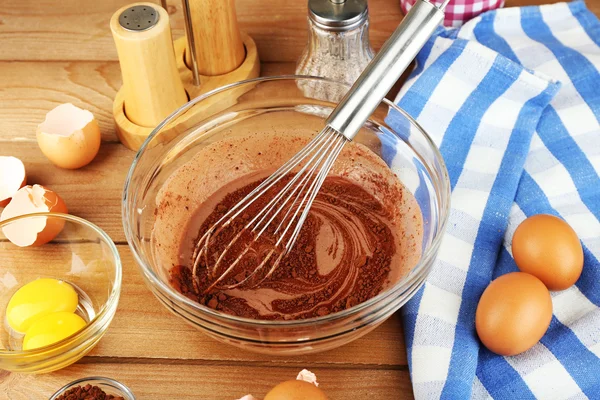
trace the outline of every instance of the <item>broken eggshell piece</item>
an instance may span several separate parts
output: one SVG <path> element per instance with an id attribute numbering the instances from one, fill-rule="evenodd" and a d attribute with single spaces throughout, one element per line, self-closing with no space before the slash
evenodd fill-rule
<path id="1" fill-rule="evenodd" d="M 0 156 L 0 207 L 6 207 L 15 193 L 26 184 L 26 174 L 24 165 L 21 160 L 11 156 Z"/>
<path id="2" fill-rule="evenodd" d="M 65 203 L 56 193 L 40 185 L 34 185 L 32 186 L 25 186 L 18 190 L 0 216 L 0 221 L 26 214 L 41 213 L 46 212 L 67 213 L 68 211 Z M 60 233 L 64 226 L 64 220 L 56 218 L 39 216 L 39 217 L 21 220 L 3 227 L 2 230 L 5 236 L 14 244 L 21 247 L 42 245 L 50 241 Z"/>
<path id="3" fill-rule="evenodd" d="M 69 103 L 58 106 L 46 114 L 46 119 L 38 127 L 36 136 L 39 147 L 45 156 L 56 166 L 67 169 L 75 169 L 80 168 L 90 163 L 98 153 L 101 141 L 100 129 L 96 120 L 91 112 L 77 107 Z"/>
<path id="4" fill-rule="evenodd" d="M 297 375 L 296 380 L 300 380 L 313 384 L 318 387 L 319 385 L 317 381 L 316 375 L 310 371 L 306 369 L 304 369 Z"/>

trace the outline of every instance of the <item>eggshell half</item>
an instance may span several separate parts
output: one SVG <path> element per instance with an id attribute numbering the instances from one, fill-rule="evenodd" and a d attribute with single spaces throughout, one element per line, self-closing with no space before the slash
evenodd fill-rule
<path id="1" fill-rule="evenodd" d="M 19 159 L 9 156 L 0 156 L 0 207 L 6 207 L 15 193 L 26 184 L 26 173 L 24 165 Z"/>
<path id="2" fill-rule="evenodd" d="M 264 400 L 327 400 L 327 398 L 323 391 L 317 387 L 315 385 L 302 380 L 292 380 L 283 382 L 276 386 L 265 396 Z"/>
<path id="3" fill-rule="evenodd" d="M 0 221 L 22 215 L 43 212 L 49 212 L 66 213 L 68 212 L 65 202 L 54 192 L 40 185 L 34 185 L 32 186 L 25 186 L 18 190 L 0 216 Z M 9 225 L 2 228 L 4 235 L 14 244 L 21 247 L 42 245 L 54 239 L 62 230 L 64 226 L 64 220 L 55 218 L 40 217 L 29 220 L 23 220 Z"/>
<path id="4" fill-rule="evenodd" d="M 46 120 L 37 127 L 37 142 L 44 155 L 56 166 L 67 169 L 77 169 L 89 164 L 97 155 L 101 141 L 101 136 L 98 124 L 91 112 L 79 108 L 69 103 L 58 106 L 46 114 Z"/>

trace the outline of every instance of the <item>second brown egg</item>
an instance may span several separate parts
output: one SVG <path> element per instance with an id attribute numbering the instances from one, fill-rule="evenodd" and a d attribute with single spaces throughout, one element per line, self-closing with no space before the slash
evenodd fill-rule
<path id="1" fill-rule="evenodd" d="M 552 215 L 538 214 L 530 217 L 523 221 L 517 228 L 513 236 L 512 245 L 512 253 L 518 268 L 522 271 L 533 275 L 540 279 L 550 290 L 565 290 L 574 284 L 581 275 L 584 261 L 582 246 L 574 230 L 563 220 Z"/>

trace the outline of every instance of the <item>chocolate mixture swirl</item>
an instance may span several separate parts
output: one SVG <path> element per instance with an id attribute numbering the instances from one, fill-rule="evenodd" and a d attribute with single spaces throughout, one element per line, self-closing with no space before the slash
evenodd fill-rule
<path id="1" fill-rule="evenodd" d="M 272 248 L 272 235 L 266 235 L 258 242 L 254 254 L 245 258 L 216 288 L 207 293 L 203 293 L 214 281 L 206 264 L 199 264 L 195 278 L 191 271 L 191 250 L 199 237 L 231 208 L 260 183 L 261 179 L 226 194 L 220 193 L 215 194 L 221 199 L 204 218 L 199 230 L 190 227 L 181 244 L 179 265 L 171 269 L 171 284 L 181 293 L 202 304 L 229 314 L 256 319 L 302 319 L 324 315 L 343 310 L 372 298 L 388 286 L 391 264 L 398 261 L 398 228 L 392 221 L 390 212 L 379 201 L 360 186 L 342 177 L 329 177 L 325 181 L 314 202 L 295 245 L 289 254 L 284 257 L 273 274 L 255 287 L 250 282 L 233 289 L 225 287 L 242 281 L 254 270 L 264 255 L 260 248 Z M 265 196 L 251 206 L 238 222 L 227 227 L 212 244 L 210 251 L 215 256 L 221 254 L 233 236 L 240 232 L 248 219 L 265 206 L 270 196 Z M 235 246 L 244 246 L 243 237 Z M 259 274 L 255 279 L 261 279 L 265 276 Z"/>

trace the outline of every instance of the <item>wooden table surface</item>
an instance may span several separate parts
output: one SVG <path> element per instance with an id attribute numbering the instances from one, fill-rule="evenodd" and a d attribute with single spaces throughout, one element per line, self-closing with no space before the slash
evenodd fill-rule
<path id="1" fill-rule="evenodd" d="M 124 178 L 135 154 L 118 143 L 110 110 L 121 81 L 116 52 L 108 25 L 109 18 L 120 7 L 133 1 L 127 0 L 21 0 L 4 2 L 0 8 L 0 155 L 14 155 L 25 162 L 29 182 L 49 186 L 64 198 L 72 214 L 88 219 L 106 231 L 118 245 L 123 261 L 123 285 L 118 311 L 105 337 L 90 354 L 74 365 L 55 373 L 39 376 L 16 374 L 0 371 L 0 398 L 17 399 L 43 399 L 68 382 L 77 378 L 95 375 L 112 377 L 128 385 L 140 399 L 235 399 L 250 392 L 259 398 L 278 382 L 294 378 L 300 369 L 307 368 L 316 373 L 323 388 L 331 399 L 412 399 L 412 393 L 400 318 L 398 313 L 365 337 L 336 350 L 310 356 L 278 358 L 250 353 L 217 343 L 169 313 L 157 301 L 146 287 L 126 243 L 121 223 L 121 196 Z M 306 40 L 306 0 L 237 0 L 237 10 L 240 26 L 256 40 L 262 64 L 262 75 L 290 74 Z M 51 165 L 38 148 L 35 138 L 36 127 L 52 108 L 67 101 L 93 112 L 100 123 L 103 141 L 99 154 L 89 166 L 75 171 L 62 170 Z M 371 38 L 374 48 L 378 48 L 403 18 L 397 0 L 370 0 Z M 180 1 L 168 0 L 175 38 L 184 34 Z M 507 6 L 548 2 L 543 0 L 507 0 Z M 600 14 L 600 1 L 589 0 L 588 5 L 596 14 Z"/>

